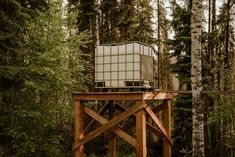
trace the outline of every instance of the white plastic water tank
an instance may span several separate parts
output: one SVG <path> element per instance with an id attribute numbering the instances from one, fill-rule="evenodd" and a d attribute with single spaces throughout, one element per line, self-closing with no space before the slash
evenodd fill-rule
<path id="1" fill-rule="evenodd" d="M 111 44 L 98 46 L 95 51 L 95 77 L 96 87 L 101 88 L 108 88 L 143 87 L 150 86 L 150 83 L 153 82 L 153 59 L 154 51 L 152 47 L 142 43 L 136 42 L 128 42 L 130 43 Z M 149 85 L 145 84 L 149 81 Z"/>

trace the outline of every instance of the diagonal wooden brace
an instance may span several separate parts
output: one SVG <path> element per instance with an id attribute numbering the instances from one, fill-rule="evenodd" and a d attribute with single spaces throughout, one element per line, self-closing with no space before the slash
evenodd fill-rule
<path id="1" fill-rule="evenodd" d="M 151 125 L 150 123 L 146 122 L 146 126 L 148 130 L 149 129 L 156 135 L 162 135 L 162 132 L 157 128 Z M 128 110 L 126 108 L 119 104 L 115 104 L 117 105 L 115 106 L 118 110 L 122 112 Z M 130 125 L 125 127 L 127 129 L 135 125 L 135 123 L 130 123 L 133 125 L 128 124 Z M 136 116 L 135 114 L 134 114 L 130 116 L 131 118 L 135 120 Z"/>
<path id="2" fill-rule="evenodd" d="M 118 128 L 114 127 L 110 129 L 117 135 L 130 144 L 135 147 L 136 147 L 136 139 L 135 139 L 128 134 L 122 130 Z M 109 122 L 109 121 L 95 112 L 89 108 L 88 107 L 84 107 L 84 112 L 99 122 L 104 125 L 105 124 Z"/>
<path id="3" fill-rule="evenodd" d="M 113 127 L 122 121 L 138 111 L 142 109 L 148 107 L 146 106 L 148 105 L 143 102 L 139 103 L 137 103 L 137 104 L 130 108 L 126 111 L 115 117 L 107 123 L 106 123 L 95 130 L 91 132 L 87 135 L 77 142 L 73 144 L 72 149 L 73 151 L 80 147 L 82 145 L 88 142 L 101 134 L 105 131 Z"/>
<path id="4" fill-rule="evenodd" d="M 98 113 L 101 114 L 105 113 L 107 111 L 109 104 L 110 106 L 110 101 L 104 105 L 100 110 Z M 85 132 L 88 132 L 93 125 L 94 125 L 95 121 L 93 118 L 90 123 L 89 123 L 85 129 Z"/>
<path id="5" fill-rule="evenodd" d="M 163 104 L 161 104 L 153 108 L 152 111 L 155 113 L 157 113 L 167 108 L 167 104 L 166 106 L 163 102 Z"/>
<path id="6" fill-rule="evenodd" d="M 173 143 L 170 137 L 170 136 L 162 124 L 158 119 L 152 110 L 148 105 L 145 109 L 149 115 L 156 124 L 162 133 L 165 139 L 172 145 L 173 145 Z"/>

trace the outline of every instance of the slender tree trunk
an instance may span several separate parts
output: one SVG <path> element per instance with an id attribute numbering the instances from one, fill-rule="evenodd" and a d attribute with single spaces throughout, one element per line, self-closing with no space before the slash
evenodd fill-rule
<path id="1" fill-rule="evenodd" d="M 208 11 L 208 47 L 207 49 L 208 53 L 207 51 L 208 58 L 210 56 L 211 50 L 211 0 L 209 0 L 208 5 L 209 10 Z"/>
<path id="2" fill-rule="evenodd" d="M 229 83 L 229 77 L 232 76 L 228 74 L 230 74 L 229 70 L 230 72 L 229 68 L 230 62 L 229 56 L 230 56 L 229 48 L 229 44 L 230 32 L 229 34 L 230 26 L 229 27 L 230 23 L 229 25 L 230 17 L 230 0 L 227 0 L 227 5 L 226 20 L 226 27 L 225 42 L 225 47 L 224 62 L 224 71 L 225 77 L 224 84 L 225 82 L 224 86 L 224 90 L 225 90 L 229 89 L 230 83 L 229 85 L 230 81 Z"/>
<path id="3" fill-rule="evenodd" d="M 202 45 L 200 40 L 202 31 L 202 1 L 200 0 L 193 0 L 192 3 L 191 27 L 191 36 L 192 46 L 191 44 L 192 49 L 191 64 L 192 64 L 191 73 L 192 97 L 193 95 L 192 104 L 192 109 L 193 117 L 192 115 L 193 124 L 192 139 L 193 153 L 192 157 L 203 157 L 205 156 L 204 149 L 204 121 L 203 108 L 202 87 L 202 78 L 201 57 Z"/>
<path id="4" fill-rule="evenodd" d="M 98 15 L 96 15 L 96 46 L 100 45 L 100 23 L 101 19 L 100 21 L 101 17 L 100 19 L 102 12 L 101 14 L 101 10 L 99 8 L 98 13 Z M 96 0 L 96 6 L 97 4 L 100 8 L 101 3 L 101 1 L 100 0 Z"/>
<path id="5" fill-rule="evenodd" d="M 207 52 L 206 57 L 207 55 L 207 59 L 209 62 L 211 66 L 211 57 L 210 59 L 211 55 L 210 56 L 211 52 L 211 0 L 209 0 L 208 3 L 208 43 Z M 208 141 L 204 141 L 208 143 L 208 144 L 209 152 L 208 150 L 207 154 L 211 155 L 211 147 L 212 149 L 211 140 L 211 130 L 210 125 L 206 125 L 205 133 L 206 135 L 206 140 Z M 210 110 L 209 108 L 210 104 L 209 103 L 206 111 L 207 114 L 205 116 L 205 120 L 206 122 L 208 118 L 208 114 Z M 212 67 L 211 67 L 209 72 L 206 74 L 209 76 L 211 76 L 211 71 Z M 213 77 L 208 84 L 209 85 L 211 85 L 213 81 Z"/>
<path id="6" fill-rule="evenodd" d="M 215 28 L 216 12 L 216 0 L 212 0 L 212 19 L 211 30 L 212 28 L 211 33 L 212 33 L 210 42 L 212 43 L 210 44 L 211 50 L 211 56 L 210 54 L 211 58 L 211 63 L 212 69 L 214 69 L 216 65 L 215 61 L 213 60 L 218 59 L 214 57 L 216 57 L 215 44 L 214 46 L 215 32 Z M 217 86 L 216 75 L 216 70 L 213 70 L 213 74 L 212 77 L 214 78 L 212 78 L 214 82 L 213 83 L 214 90 L 216 90 Z"/>
<path id="7" fill-rule="evenodd" d="M 160 88 L 160 82 L 161 84 L 161 90 L 162 88 L 162 81 L 159 79 L 162 79 L 161 66 L 161 48 L 160 37 L 161 39 L 160 32 L 160 0 L 158 0 L 157 3 L 157 37 L 158 43 L 157 41 L 158 53 L 158 88 Z"/>
<path id="8" fill-rule="evenodd" d="M 231 90 L 234 90 L 235 88 L 235 50 L 234 52 L 235 48 L 233 46 L 232 51 L 232 55 L 231 59 L 232 61 L 231 65 L 232 69 L 231 67 L 232 71 L 231 70 L 232 77 L 232 81 L 231 88 L 232 86 Z M 232 21 L 235 21 L 235 14 L 232 14 L 231 17 Z M 234 4 L 231 8 L 231 10 L 235 10 L 235 6 Z M 235 27 L 235 23 L 233 23 L 232 27 Z M 231 37 L 234 38 L 235 38 L 235 34 Z"/>
<path id="9" fill-rule="evenodd" d="M 211 45 L 210 43 L 211 48 L 211 52 L 210 57 L 211 55 L 210 61 L 212 72 L 212 89 L 214 90 L 218 90 L 219 85 L 218 80 L 219 76 L 217 73 L 218 69 L 216 69 L 218 62 L 218 55 L 217 57 L 218 51 L 218 47 L 216 43 L 218 41 L 214 40 L 216 39 L 216 35 L 215 31 L 216 27 L 216 0 L 212 0 L 212 5 L 211 28 Z M 211 137 L 211 142 L 212 148 L 215 148 L 217 144 L 218 141 L 220 141 L 219 130 L 218 132 L 217 126 L 218 128 L 217 124 L 212 124 L 211 129 L 211 135 L 215 135 L 212 139 Z M 215 107 L 218 106 L 218 96 L 213 96 L 212 107 L 212 109 L 213 111 Z M 212 149 L 212 157 L 214 154 L 214 156 L 220 151 L 218 151 L 219 149 L 217 147 L 216 149 Z"/>

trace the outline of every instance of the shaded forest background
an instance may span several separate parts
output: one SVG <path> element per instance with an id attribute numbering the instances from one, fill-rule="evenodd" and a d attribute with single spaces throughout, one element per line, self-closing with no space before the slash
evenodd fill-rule
<path id="1" fill-rule="evenodd" d="M 191 66 L 191 50 L 190 23 L 192 0 L 169 0 L 167 9 L 163 0 L 154 1 L 146 0 L 69 0 L 66 6 L 62 0 L 0 0 L 0 156 L 6 157 L 13 156 L 59 156 L 72 156 L 73 128 L 73 116 L 71 100 L 71 94 L 75 91 L 92 91 L 94 82 L 94 50 L 97 44 L 130 41 L 140 41 L 152 45 L 156 48 L 158 60 L 157 67 L 158 77 L 155 78 L 160 89 L 173 89 L 172 74 L 179 78 L 179 90 L 191 90 L 190 70 Z M 202 43 L 202 50 L 203 89 L 209 91 L 234 91 L 235 85 L 235 63 L 234 44 L 235 40 L 234 25 L 234 1 L 228 0 L 221 2 L 214 0 L 206 0 L 204 6 L 204 26 L 201 39 Z M 235 94 L 231 92 L 224 92 L 218 95 L 217 92 L 203 95 L 204 100 L 205 130 L 205 148 L 206 156 L 211 157 L 217 156 L 222 157 L 235 155 Z M 192 156 L 192 96 L 188 94 L 179 94 L 175 100 L 173 109 L 174 125 L 172 130 L 174 142 L 172 157 L 187 157 Z M 107 156 L 105 152 L 107 143 L 101 138 L 86 146 L 86 152 L 88 156 Z M 133 156 L 133 149 L 120 140 L 119 156 Z M 148 145 L 148 156 L 154 156 L 156 141 L 151 141 Z M 170 62 L 173 58 L 174 62 Z"/>

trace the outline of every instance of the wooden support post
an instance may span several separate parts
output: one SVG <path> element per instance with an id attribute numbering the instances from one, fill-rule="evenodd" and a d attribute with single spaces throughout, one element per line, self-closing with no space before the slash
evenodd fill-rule
<path id="1" fill-rule="evenodd" d="M 116 137 L 114 137 L 110 139 L 109 142 L 109 157 L 116 157 Z"/>
<path id="2" fill-rule="evenodd" d="M 170 137 L 171 135 L 171 100 L 164 100 L 164 105 L 165 105 L 168 107 L 164 109 L 163 112 L 163 126 L 164 126 L 166 130 Z M 171 144 L 165 139 L 164 138 L 164 143 L 163 147 L 164 151 L 163 151 L 164 153 L 164 157 L 171 157 Z"/>
<path id="3" fill-rule="evenodd" d="M 136 114 L 136 137 L 137 141 L 136 152 L 136 156 L 139 157 L 145 157 L 147 156 L 146 139 L 146 116 L 145 111 L 146 110 L 143 109 L 139 110 Z M 144 103 L 143 101 L 142 103 Z"/>
<path id="4" fill-rule="evenodd" d="M 116 138 L 115 136 L 111 136 L 109 140 L 109 157 L 116 157 Z M 115 103 L 112 101 L 110 105 L 109 112 L 109 119 L 112 119 L 115 115 Z"/>
<path id="5" fill-rule="evenodd" d="M 75 114 L 74 135 L 74 142 L 77 142 L 84 137 L 84 131 L 83 126 L 84 128 L 83 124 L 84 126 L 83 119 L 83 109 L 84 111 L 83 105 L 81 101 L 76 101 L 78 100 L 74 101 L 74 110 Z M 84 155 L 84 145 L 81 145 L 78 149 L 74 150 L 74 157 L 83 157 Z"/>

